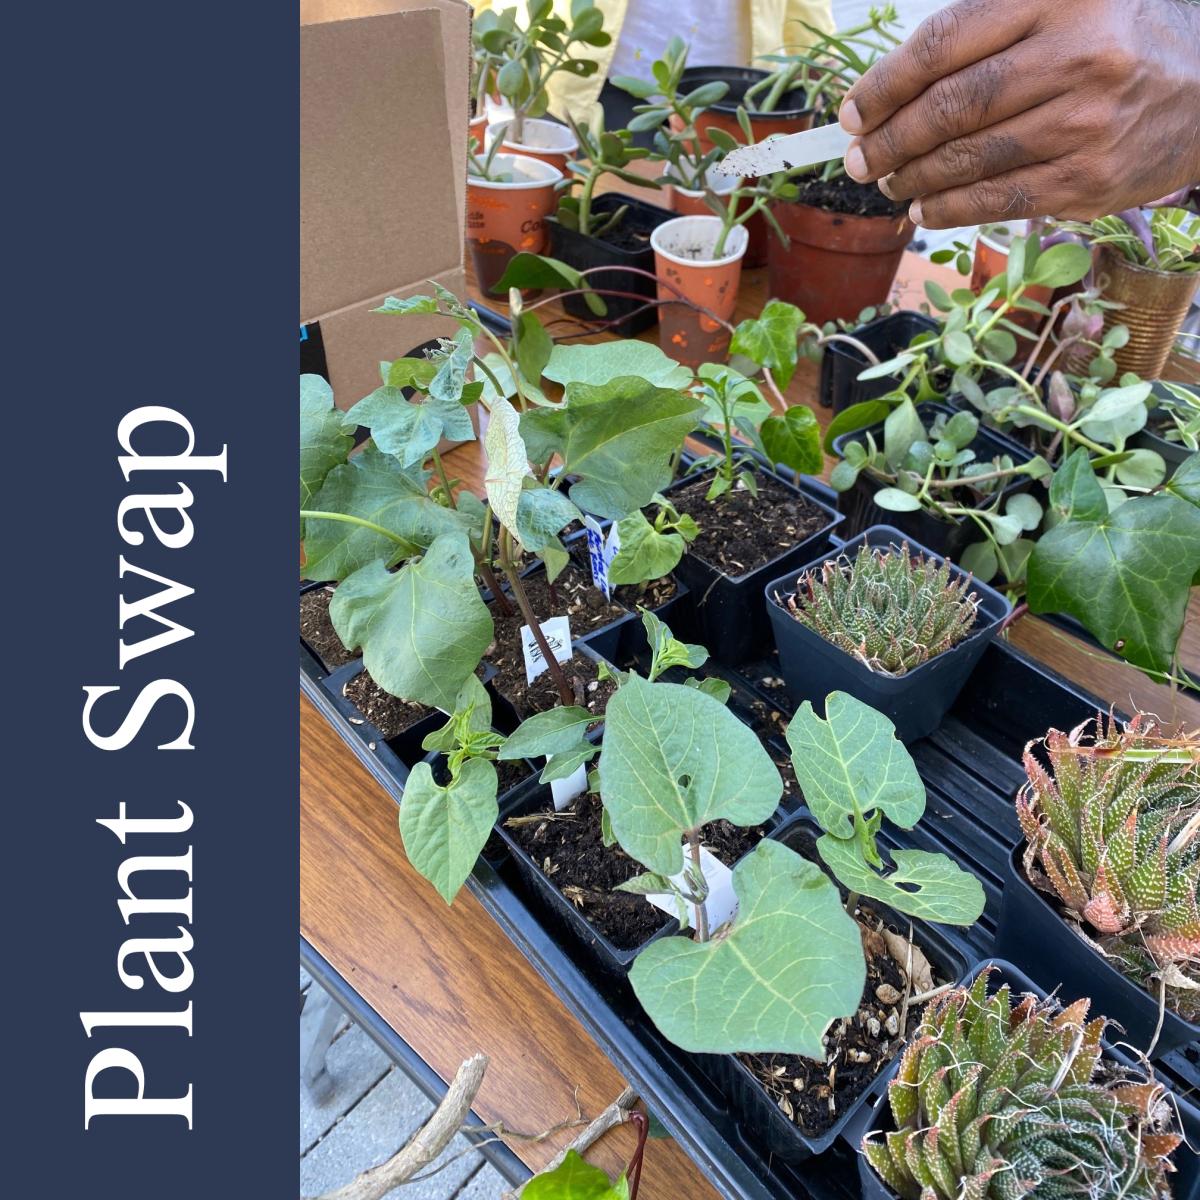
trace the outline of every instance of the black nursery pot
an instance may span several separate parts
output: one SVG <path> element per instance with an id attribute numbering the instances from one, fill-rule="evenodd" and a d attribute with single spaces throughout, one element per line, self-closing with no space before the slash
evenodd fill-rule
<path id="1" fill-rule="evenodd" d="M 839 507 L 846 518 L 846 534 L 853 536 L 876 524 L 892 524 L 911 540 L 919 542 L 939 554 L 955 560 L 979 532 L 974 523 L 966 518 L 944 520 L 923 508 L 914 511 L 898 512 L 883 509 L 874 502 L 874 495 L 884 484 L 872 476 L 870 470 L 862 470 L 853 487 L 839 496 Z M 979 461 L 987 462 L 997 455 L 1008 455 L 1016 465 L 1031 460 L 1032 453 L 1005 437 L 981 426 L 970 446 Z M 865 442 L 868 434 L 874 436 L 877 445 L 882 445 L 883 422 L 875 426 L 843 435 L 834 441 L 835 454 L 844 459 L 844 448 L 851 441 Z M 955 409 L 933 402 L 923 402 L 915 407 L 927 427 L 936 414 L 953 417 Z M 1030 489 L 1033 481 L 1022 475 L 1004 488 L 1001 493 L 1005 498 Z"/>
<path id="2" fill-rule="evenodd" d="M 635 198 L 614 193 L 606 193 L 593 200 L 592 211 L 601 217 L 627 204 L 628 210 L 612 234 L 620 243 L 579 233 L 553 221 L 547 222 L 551 235 L 550 255 L 581 271 L 599 267 L 634 267 L 655 275 L 655 256 L 649 240 L 652 230 L 675 215 L 671 211 Z M 583 296 L 565 296 L 561 302 L 566 312 L 581 320 L 591 322 L 624 318 L 611 331 L 621 336 L 630 337 L 657 324 L 657 308 L 651 307 L 641 312 L 635 311 L 657 298 L 656 279 L 632 274 L 623 270 L 599 271 L 587 279 L 588 285 L 597 290 L 609 289 L 637 294 L 637 299 L 604 297 L 608 315 L 600 317 L 590 311 Z"/>
<path id="3" fill-rule="evenodd" d="M 1025 846 L 1023 841 L 1004 861 L 1004 884 L 996 940 L 997 952 L 1017 964 L 1048 990 L 1059 986 L 1065 996 L 1088 995 L 1097 1011 L 1117 1022 L 1125 1030 L 1120 1039 L 1146 1052 L 1158 1023 L 1159 1000 L 1125 976 L 1107 960 L 1091 949 L 1055 910 L 1049 899 L 1033 887 L 1020 866 Z M 1155 1059 L 1200 1039 L 1200 1023 L 1190 1023 L 1168 1009 L 1164 1012 L 1161 1032 L 1151 1057 Z"/>
<path id="4" fill-rule="evenodd" d="M 1157 404 L 1150 410 L 1147 425 L 1130 439 L 1129 444 L 1131 448 L 1145 448 L 1156 452 L 1165 460 L 1168 477 L 1172 475 L 1177 467 L 1194 452 L 1190 450 L 1181 443 L 1169 441 L 1155 433 L 1150 427 L 1162 413 Z M 1169 397 L 1161 383 L 1156 381 L 1152 386 L 1152 396 L 1162 399 Z M 1181 384 L 1176 386 L 1186 387 L 1193 391 L 1197 390 L 1196 385 Z"/>
<path id="5" fill-rule="evenodd" d="M 834 341 L 826 346 L 822 357 L 818 395 L 821 404 L 838 412 L 855 404 L 878 398 L 893 390 L 896 381 L 890 377 L 861 381 L 856 376 L 871 364 L 856 348 L 846 343 Z M 908 347 L 920 332 L 936 332 L 938 323 L 920 312 L 901 310 L 876 319 L 852 331 L 851 335 L 870 349 L 882 363 Z"/>
<path id="6" fill-rule="evenodd" d="M 899 677 L 875 672 L 795 619 L 786 608 L 786 599 L 794 593 L 797 576 L 842 555 L 852 561 L 861 546 L 899 548 L 906 540 L 912 553 L 920 553 L 940 564 L 946 559 L 890 526 L 876 526 L 846 543 L 842 549 L 834 549 L 772 581 L 765 588 L 766 604 L 780 658 L 782 675 L 796 704 L 809 699 L 820 714 L 824 713 L 825 697 L 834 690 L 844 691 L 885 714 L 893 722 L 901 741 L 909 742 L 930 734 L 938 727 L 1012 607 L 1006 598 L 990 587 L 972 578 L 970 592 L 980 600 L 974 629 L 964 641 Z M 968 574 L 950 563 L 952 579 L 965 579 Z"/>
<path id="7" fill-rule="evenodd" d="M 733 668 L 766 654 L 771 644 L 771 631 L 762 598 L 763 589 L 768 581 L 804 562 L 842 519 L 842 515 L 815 495 L 768 471 L 762 471 L 784 487 L 825 513 L 828 519 L 822 527 L 766 563 L 740 576 L 728 576 L 690 552 L 685 553 L 675 571 L 675 576 L 686 584 L 691 593 L 689 636 L 704 646 L 715 661 Z M 700 472 L 680 480 L 666 491 L 667 496 L 699 478 Z"/>
<path id="8" fill-rule="evenodd" d="M 855 1146 L 866 1123 L 865 1118 L 878 1096 L 886 1094 L 886 1086 L 900 1063 L 898 1054 L 845 1110 L 834 1125 L 818 1136 L 807 1136 L 778 1106 L 748 1067 L 733 1054 L 705 1056 L 711 1072 L 732 1103 L 739 1127 L 751 1130 L 772 1154 L 788 1162 L 799 1162 L 825 1152 L 840 1138 Z M 870 901 L 870 906 L 896 929 L 901 930 L 912 924 L 914 937 L 940 978 L 960 982 L 966 978 L 967 962 L 954 943 L 940 928 L 896 913 L 881 903 Z M 776 835 L 776 839 L 794 848 L 795 835 L 802 830 L 813 838 L 822 832 L 808 817 L 801 815 L 788 824 Z"/>

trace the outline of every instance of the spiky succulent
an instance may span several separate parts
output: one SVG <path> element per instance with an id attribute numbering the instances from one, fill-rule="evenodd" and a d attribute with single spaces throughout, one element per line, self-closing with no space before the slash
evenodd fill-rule
<path id="1" fill-rule="evenodd" d="M 988 996 L 989 970 L 983 971 L 969 987 L 954 990 L 929 1005 L 888 1089 L 894 1129 L 865 1137 L 862 1152 L 881 1179 L 904 1200 L 1099 1200 L 1103 1197 L 1149 1200 L 1170 1196 L 1167 1157 L 1180 1143 L 1163 1087 L 1149 1075 L 1137 1075 L 1100 1061 L 1104 1018 L 1087 1021 L 1088 1000 L 1081 1000 L 1066 1008 L 1031 995 L 1014 998 L 1007 983 Z"/>
<path id="2" fill-rule="evenodd" d="M 1197 885 L 1200 878 L 1200 740 L 1162 738 L 1152 719 L 1140 713 L 1125 727 L 1099 716 L 1067 733 L 1052 729 L 1041 742 L 1049 770 L 1034 753 L 1039 743 L 1030 743 L 1023 754 L 1027 780 L 1016 797 L 1017 814 L 1027 842 L 1023 867 L 1034 885 L 1056 897 L 1083 933 L 1133 980 L 1156 995 L 1163 986 L 1170 1006 L 1190 1020 L 1200 1011 L 1200 911 L 1197 906 Z"/>
<path id="3" fill-rule="evenodd" d="M 978 599 L 971 593 L 969 576 L 952 581 L 949 567 L 920 554 L 912 555 L 907 544 L 882 550 L 863 545 L 852 562 L 844 556 L 825 561 L 820 568 L 801 574 L 786 605 L 794 617 L 831 643 L 860 660 L 874 672 L 895 676 L 908 672 L 967 638 L 975 622 Z"/>

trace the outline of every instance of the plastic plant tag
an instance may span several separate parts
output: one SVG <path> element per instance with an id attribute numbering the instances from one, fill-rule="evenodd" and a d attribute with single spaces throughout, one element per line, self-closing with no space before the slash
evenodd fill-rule
<path id="1" fill-rule="evenodd" d="M 593 517 L 585 515 L 583 521 L 586 528 L 590 563 L 593 583 L 609 601 L 612 597 L 612 586 L 608 577 L 608 571 L 620 548 L 620 540 L 617 521 L 612 522 L 606 538 L 599 524 Z"/>
<path id="2" fill-rule="evenodd" d="M 576 771 L 569 776 L 561 779 L 554 779 L 550 783 L 555 811 L 560 812 L 564 810 L 581 794 L 587 789 L 588 768 L 587 764 L 582 764 Z"/>
<path id="3" fill-rule="evenodd" d="M 541 623 L 541 629 L 547 643 L 558 662 L 564 662 L 570 659 L 573 652 L 568 616 L 558 616 Z M 521 632 L 527 679 L 527 683 L 530 683 L 549 668 L 529 625 L 522 625 Z"/>
<path id="4" fill-rule="evenodd" d="M 732 870 L 701 846 L 700 855 L 701 869 L 710 890 L 705 905 L 710 930 L 715 930 L 729 920 L 737 909 L 737 903 L 732 884 Z M 679 904 L 675 895 L 671 893 L 646 894 L 646 899 L 656 907 L 674 917 L 679 916 Z M 678 887 L 687 889 L 686 869 L 669 878 Z M 689 913 L 694 906 L 688 905 Z"/>

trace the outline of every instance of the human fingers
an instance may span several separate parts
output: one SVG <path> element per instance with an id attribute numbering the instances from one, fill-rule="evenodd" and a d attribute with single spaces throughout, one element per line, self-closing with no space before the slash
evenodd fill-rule
<path id="1" fill-rule="evenodd" d="M 1086 219 L 1107 211 L 1102 202 L 1097 204 L 1081 199 L 1072 178 L 1075 168 L 1069 157 L 1021 168 L 971 184 L 919 197 L 910 207 L 909 215 L 915 223 L 929 229 L 953 228 L 1042 216 L 1077 219 Z"/>

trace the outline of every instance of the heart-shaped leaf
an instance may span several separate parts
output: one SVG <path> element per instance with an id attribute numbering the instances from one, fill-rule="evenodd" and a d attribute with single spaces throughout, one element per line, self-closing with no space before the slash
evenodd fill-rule
<path id="1" fill-rule="evenodd" d="M 920 818 L 925 808 L 925 790 L 909 752 L 895 736 L 895 726 L 881 713 L 846 693 L 832 692 L 826 699 L 826 719 L 818 717 L 811 703 L 805 700 L 785 731 L 796 776 L 809 809 L 823 829 L 841 839 L 853 835 L 855 814 L 865 820 L 876 810 L 901 827 L 910 830 Z"/>
<path id="2" fill-rule="evenodd" d="M 335 408 L 332 388 L 322 376 L 307 374 L 300 377 L 300 508 L 313 508 L 312 499 L 320 489 L 331 469 L 344 462 L 353 445 L 353 423 L 348 422 L 347 414 Z"/>
<path id="3" fill-rule="evenodd" d="M 730 346 L 730 355 L 743 355 L 755 363 L 770 370 L 780 388 L 786 388 L 794 373 L 798 357 L 798 338 L 805 321 L 804 313 L 792 304 L 777 300 L 769 300 L 757 318 L 744 319 L 735 329 Z"/>
<path id="4" fill-rule="evenodd" d="M 469 412 L 458 400 L 447 402 L 429 397 L 418 402 L 408 400 L 398 387 L 384 385 L 358 402 L 346 415 L 349 420 L 370 430 L 373 440 L 380 450 L 397 457 L 405 468 L 422 463 L 443 438 L 464 442 L 476 439 Z"/>
<path id="5" fill-rule="evenodd" d="M 588 1163 L 573 1149 L 569 1149 L 562 1163 L 552 1171 L 534 1177 L 521 1190 L 522 1200 L 629 1200 L 629 1186 L 623 1173 L 614 1184 L 603 1170 Z"/>
<path id="6" fill-rule="evenodd" d="M 527 477 L 518 504 L 515 531 L 522 545 L 534 553 L 542 553 L 548 548 L 561 548 L 557 535 L 567 525 L 581 516 L 578 509 L 565 494 Z"/>
<path id="7" fill-rule="evenodd" d="M 657 531 L 642 512 L 638 511 L 620 521 L 618 526 L 620 543 L 619 550 L 609 566 L 608 575 L 610 582 L 615 585 L 633 584 L 658 579 L 672 571 L 681 559 L 686 547 L 684 539 L 679 533 Z"/>
<path id="8" fill-rule="evenodd" d="M 599 386 L 621 377 L 635 376 L 646 383 L 663 388 L 684 389 L 692 382 L 692 373 L 651 342 L 622 340 L 593 344 L 556 344 L 543 373 L 545 377 L 564 386 L 575 383 Z"/>
<path id="9" fill-rule="evenodd" d="M 663 1035 L 686 1051 L 712 1053 L 753 1052 L 795 1053 L 820 1060 L 824 1058 L 823 1035 L 832 1021 L 852 1014 L 859 1004 L 866 976 L 859 928 L 844 911 L 838 891 L 822 870 L 780 843 L 766 839 L 734 868 L 732 883 L 739 909 L 727 936 L 702 944 L 685 937 L 667 937 L 652 943 L 636 958 L 629 976 L 636 995 Z"/>
<path id="10" fill-rule="evenodd" d="M 820 429 L 815 415 L 806 405 L 791 405 L 782 415 L 772 415 L 763 421 L 759 431 L 765 452 L 772 463 L 781 464 L 797 472 L 812 474 L 820 473 L 823 464 Z"/>
<path id="11" fill-rule="evenodd" d="M 763 822 L 774 812 L 782 793 L 782 782 L 775 766 L 752 730 L 712 697 L 686 685 L 650 682 L 631 674 L 608 703 L 603 748 L 599 768 L 602 798 L 618 841 L 631 856 L 651 870 L 670 876 L 683 869 L 682 836 L 720 817 L 748 827 Z"/>
<path id="12" fill-rule="evenodd" d="M 417 763 L 408 776 L 400 809 L 399 827 L 406 854 L 413 867 L 432 883 L 447 903 L 452 902 L 471 871 L 498 818 L 496 769 L 489 760 L 474 758 L 463 763 L 456 778 L 444 787 L 435 782 L 430 765 L 425 762 Z"/>

